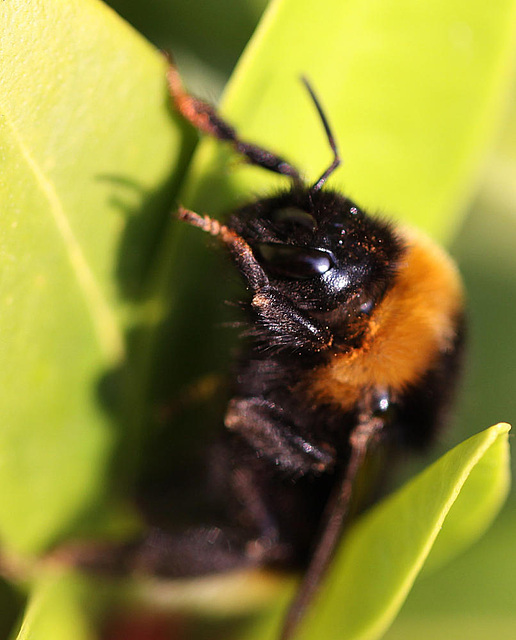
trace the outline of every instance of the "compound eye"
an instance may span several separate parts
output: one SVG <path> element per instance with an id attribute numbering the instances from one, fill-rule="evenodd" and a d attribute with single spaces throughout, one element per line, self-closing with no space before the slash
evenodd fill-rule
<path id="1" fill-rule="evenodd" d="M 325 273 L 333 267 L 333 261 L 331 253 L 322 250 L 272 243 L 262 243 L 257 246 L 257 252 L 262 261 L 266 264 L 268 269 L 278 276 L 295 279 L 306 279 L 321 275 Z"/>

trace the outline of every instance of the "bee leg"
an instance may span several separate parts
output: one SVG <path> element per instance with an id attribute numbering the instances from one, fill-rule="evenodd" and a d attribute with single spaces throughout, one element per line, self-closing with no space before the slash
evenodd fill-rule
<path id="1" fill-rule="evenodd" d="M 229 142 L 238 153 L 244 156 L 249 163 L 273 172 L 292 177 L 297 184 L 302 182 L 298 170 L 281 157 L 257 145 L 240 140 L 234 128 L 221 118 L 214 107 L 208 103 L 198 99 L 186 92 L 184 88 L 176 65 L 170 64 L 167 75 L 170 94 L 179 113 L 201 132 L 206 133 L 220 140 Z"/>
<path id="2" fill-rule="evenodd" d="M 261 491 L 254 471 L 247 466 L 241 465 L 233 469 L 232 480 L 232 488 L 234 496 L 239 502 L 241 507 L 240 520 L 245 520 L 252 528 L 253 534 L 249 536 L 245 545 L 245 553 L 247 560 L 253 564 L 261 565 L 267 562 L 284 561 L 289 559 L 290 551 L 289 547 L 282 544 L 280 540 L 280 532 L 278 523 L 268 507 Z"/>
<path id="3" fill-rule="evenodd" d="M 332 346 L 333 340 L 333 335 L 329 328 L 321 323 L 309 317 L 301 311 L 285 296 L 270 287 L 262 289 L 253 296 L 251 303 L 252 309 L 258 317 L 251 335 L 261 342 L 265 343 L 269 349 L 277 351 L 285 350 L 318 352 Z"/>
<path id="4" fill-rule="evenodd" d="M 145 530 L 138 536 L 126 542 L 78 541 L 59 546 L 49 554 L 49 559 L 55 563 L 76 567 L 90 573 L 113 576 L 157 576 L 168 579 L 189 578 L 260 566 L 268 562 L 288 562 L 292 553 L 291 547 L 281 543 L 279 529 L 273 513 L 267 504 L 268 489 L 263 489 L 260 483 L 259 471 L 254 464 L 240 464 L 238 455 L 243 444 L 225 431 L 223 437 L 210 451 L 207 467 L 208 474 L 202 487 L 208 498 L 210 514 L 203 521 L 195 520 L 175 530 L 164 529 L 160 526 L 153 526 Z"/>
<path id="5" fill-rule="evenodd" d="M 259 561 L 258 555 L 249 554 L 249 537 L 241 528 L 211 525 L 186 528 L 178 532 L 171 532 L 158 528 L 152 528 L 139 538 L 124 544 L 79 542 L 61 546 L 49 554 L 48 558 L 54 563 L 77 567 L 84 571 L 95 574 L 124 577 L 129 576 L 157 576 L 169 579 L 190 578 L 212 574 L 258 565 Z"/>
<path id="6" fill-rule="evenodd" d="M 335 461 L 335 451 L 329 447 L 314 444 L 297 434 L 286 422 L 280 410 L 272 403 L 263 398 L 255 397 L 250 398 L 238 397 L 231 400 L 225 418 L 225 424 L 229 431 L 236 433 L 248 443 L 253 450 L 260 451 L 261 455 L 271 461 L 274 466 L 297 477 L 310 473 L 318 475 L 333 468 Z"/>
<path id="7" fill-rule="evenodd" d="M 253 293 L 251 304 L 252 310 L 258 317 L 252 337 L 266 341 L 268 345 L 278 350 L 285 349 L 319 351 L 332 345 L 333 336 L 329 328 L 309 317 L 301 311 L 289 300 L 279 292 L 273 289 L 265 272 L 255 257 L 249 244 L 233 230 L 208 216 L 202 216 L 181 206 L 178 213 L 179 219 L 199 228 L 213 236 L 219 237 L 229 248 L 239 270 Z"/>
<path id="8" fill-rule="evenodd" d="M 384 420 L 372 409 L 377 403 L 376 395 L 373 391 L 360 408 L 358 423 L 351 433 L 349 439 L 351 449 L 349 462 L 341 472 L 341 476 L 335 486 L 326 506 L 322 519 L 318 538 L 307 570 L 299 586 L 298 591 L 287 612 L 279 640 L 292 640 L 298 625 L 312 601 L 333 557 L 343 529 L 350 519 L 357 481 L 364 470 L 367 458 L 382 439 Z"/>

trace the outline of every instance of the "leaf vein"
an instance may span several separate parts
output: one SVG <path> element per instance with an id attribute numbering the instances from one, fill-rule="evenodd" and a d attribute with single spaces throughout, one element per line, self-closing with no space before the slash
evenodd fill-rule
<path id="1" fill-rule="evenodd" d="M 72 269 L 76 276 L 79 287 L 86 301 L 86 305 L 91 317 L 97 339 L 104 356 L 112 362 L 120 361 L 124 353 L 124 343 L 119 324 L 102 291 L 89 265 L 78 241 L 67 218 L 63 204 L 54 186 L 33 156 L 10 118 L 5 118 L 19 147 L 21 154 L 34 176 L 37 183 L 48 201 L 50 211 L 57 229 L 63 241 Z"/>

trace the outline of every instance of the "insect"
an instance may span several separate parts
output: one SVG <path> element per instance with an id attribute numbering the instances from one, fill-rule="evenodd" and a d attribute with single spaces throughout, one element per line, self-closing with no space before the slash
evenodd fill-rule
<path id="1" fill-rule="evenodd" d="M 223 438 L 212 451 L 217 458 L 219 493 L 225 502 L 225 521 L 168 539 L 168 571 L 177 575 L 204 574 L 249 566 L 277 566 L 301 570 L 305 573 L 285 621 L 281 639 L 290 639 L 330 562 L 343 528 L 370 485 L 374 487 L 382 477 L 378 470 L 390 466 L 393 452 L 405 449 L 422 449 L 434 439 L 452 396 L 460 366 L 464 332 L 463 294 L 460 279 L 452 261 L 427 238 L 368 215 L 344 195 L 326 187 L 327 180 L 340 164 L 339 152 L 326 117 L 308 81 L 303 81 L 320 116 L 334 159 L 315 184 L 307 184 L 293 165 L 270 151 L 240 139 L 235 130 L 208 104 L 185 92 L 176 67 L 171 65 L 167 76 L 175 108 L 198 130 L 230 144 L 247 162 L 291 178 L 291 186 L 276 195 L 256 200 L 234 211 L 225 224 L 181 207 L 178 218 L 216 237 L 228 251 L 248 290 L 246 337 L 225 417 Z"/>

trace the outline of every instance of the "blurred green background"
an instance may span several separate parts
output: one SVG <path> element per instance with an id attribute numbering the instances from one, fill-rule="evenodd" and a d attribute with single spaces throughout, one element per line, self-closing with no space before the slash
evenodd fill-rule
<path id="1" fill-rule="evenodd" d="M 477 431 L 499 421 L 516 424 L 516 99 L 507 103 L 505 122 L 479 176 L 477 193 L 466 212 L 462 226 L 449 248 L 462 273 L 467 293 L 469 313 L 469 340 L 468 359 L 459 408 L 453 426 L 442 435 L 440 452 L 434 452 L 433 457 Z M 386 636 L 388 640 L 436 639 L 484 639 L 490 636 L 506 640 L 512 639 L 516 632 L 516 498 L 511 495 L 502 513 L 484 538 L 449 564 L 432 575 L 420 577 L 398 618 Z M 174 51 L 192 91 L 211 99 L 218 97 L 267 3 L 263 0 L 217 0 L 210 2 L 199 0 L 153 0 L 145 3 L 128 0 L 113 0 L 110 4 L 157 46 Z"/>

